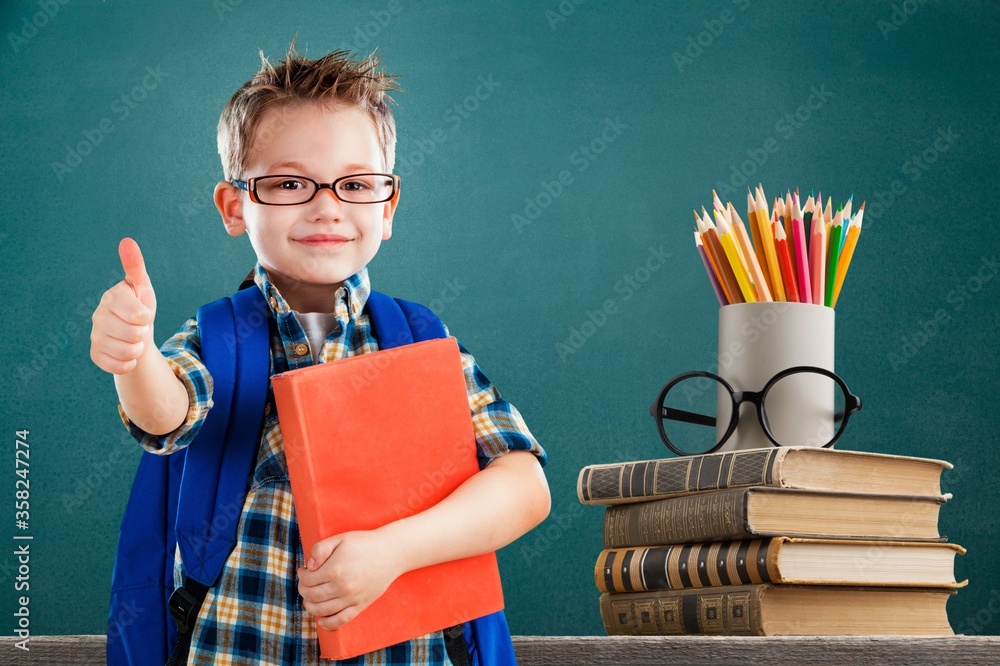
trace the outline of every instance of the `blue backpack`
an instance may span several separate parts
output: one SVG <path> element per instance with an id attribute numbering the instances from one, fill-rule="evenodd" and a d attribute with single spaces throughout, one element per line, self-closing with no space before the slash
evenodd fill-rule
<path id="1" fill-rule="evenodd" d="M 113 573 L 107 635 L 107 665 L 185 663 L 197 613 L 208 590 L 217 582 L 229 553 L 235 545 L 239 516 L 252 478 L 266 401 L 270 353 L 269 310 L 260 289 L 248 280 L 233 297 L 221 298 L 198 309 L 202 359 L 214 379 L 213 406 L 194 441 L 181 451 L 166 456 L 143 452 L 122 522 Z M 516 666 L 516 661 L 505 616 L 502 611 L 444 630 L 448 655 L 457 666 Z M 366 304 L 381 350 L 445 336 L 443 324 L 427 307 L 372 291 Z M 185 567 L 184 586 L 174 590 L 174 556 L 178 545 Z"/>

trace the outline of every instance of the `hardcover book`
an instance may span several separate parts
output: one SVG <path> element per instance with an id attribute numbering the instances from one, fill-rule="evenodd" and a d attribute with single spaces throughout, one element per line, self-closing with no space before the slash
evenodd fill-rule
<path id="1" fill-rule="evenodd" d="M 767 486 L 816 490 L 935 496 L 941 495 L 940 477 L 943 469 L 951 469 L 951 464 L 944 461 L 912 457 L 809 447 L 774 447 L 770 448 L 631 462 L 589 465 L 579 472 L 577 487 L 578 497 L 583 504 L 617 504 L 644 501 L 718 489 L 755 486 Z"/>
<path id="2" fill-rule="evenodd" d="M 956 554 L 965 554 L 965 549 L 955 544 L 915 542 L 886 542 L 855 540 L 832 540 L 778 537 L 774 538 L 602 550 L 595 565 L 595 581 L 600 592 L 613 593 L 668 589 L 701 588 L 770 583 L 813 585 L 939 587 L 952 588 L 965 586 L 955 580 L 954 563 Z"/>
<path id="3" fill-rule="evenodd" d="M 601 595 L 600 604 L 602 618 L 608 635 L 738 635 L 761 636 L 825 635 L 902 635 L 953 636 L 946 612 L 946 603 L 954 590 L 903 588 L 856 588 L 762 585 L 710 589 L 678 590 Z"/>
<path id="4" fill-rule="evenodd" d="M 318 541 L 343 532 L 373 529 L 424 510 L 439 502 L 479 470 L 473 425 L 459 349 L 455 338 L 444 338 L 402 346 L 281 373 L 272 377 L 298 524 L 306 556 Z M 335 632 L 318 629 L 322 658 L 346 659 L 493 613 L 504 607 L 496 556 L 491 553 L 411 571 L 397 578 L 380 598 Z"/>
<path id="5" fill-rule="evenodd" d="M 665 499 L 606 507 L 603 529 L 604 548 L 662 545 L 773 536 L 785 536 L 920 541 L 942 541 L 938 531 L 939 506 L 951 496 L 901 496 L 840 492 L 831 492 L 765 487 L 752 487 L 700 493 Z"/>

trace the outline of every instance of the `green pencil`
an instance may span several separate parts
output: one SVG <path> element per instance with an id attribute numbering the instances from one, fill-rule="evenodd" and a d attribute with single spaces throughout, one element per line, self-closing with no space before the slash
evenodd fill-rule
<path id="1" fill-rule="evenodd" d="M 828 260 L 825 290 L 825 305 L 832 308 L 833 295 L 840 252 L 843 227 L 843 213 L 842 206 L 838 206 L 837 212 L 832 225 L 828 254 Z"/>

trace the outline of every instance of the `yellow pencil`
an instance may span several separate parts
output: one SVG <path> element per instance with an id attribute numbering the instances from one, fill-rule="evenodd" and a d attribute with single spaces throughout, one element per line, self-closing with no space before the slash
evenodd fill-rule
<path id="1" fill-rule="evenodd" d="M 757 302 L 754 288 L 733 239 L 733 235 L 724 214 L 720 211 L 716 211 L 716 217 L 719 239 L 732 267 L 741 291 L 746 302 Z"/>
<path id="2" fill-rule="evenodd" d="M 732 228 L 732 219 L 730 218 L 726 209 L 714 208 L 713 212 L 716 216 L 721 215 Z M 704 221 L 711 227 L 717 227 L 712 221 L 712 218 L 707 212 L 703 206 L 702 211 Z M 741 249 L 734 241 L 735 246 L 741 263 L 745 266 L 747 265 Z M 721 231 L 717 233 L 721 235 Z"/>
<path id="3" fill-rule="evenodd" d="M 758 186 L 756 204 L 756 211 L 759 230 L 762 238 L 767 265 L 768 273 L 771 279 L 772 295 L 775 301 L 783 301 L 787 299 L 780 271 L 780 267 L 774 245 L 774 237 L 771 227 L 771 223 L 762 187 Z"/>
<path id="4" fill-rule="evenodd" d="M 742 257 L 747 266 L 750 279 L 755 287 L 757 300 L 768 302 L 773 300 L 768 286 L 742 220 L 733 206 L 729 203 L 729 216 L 738 245 L 742 252 Z"/>
<path id="5" fill-rule="evenodd" d="M 837 268 L 836 279 L 831 303 L 831 307 L 835 307 L 838 298 L 855 249 L 857 241 L 861 231 L 864 209 L 864 204 L 863 202 L 857 214 L 850 222 L 843 248 L 837 264 Z"/>

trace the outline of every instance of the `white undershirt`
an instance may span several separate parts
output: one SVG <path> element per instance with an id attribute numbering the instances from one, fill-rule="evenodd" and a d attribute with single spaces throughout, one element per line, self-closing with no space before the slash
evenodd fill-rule
<path id="1" fill-rule="evenodd" d="M 305 313 L 294 311 L 297 318 L 307 337 L 314 362 L 317 362 L 326 338 L 337 325 L 337 319 L 335 313 L 321 313 L 313 312 Z"/>

